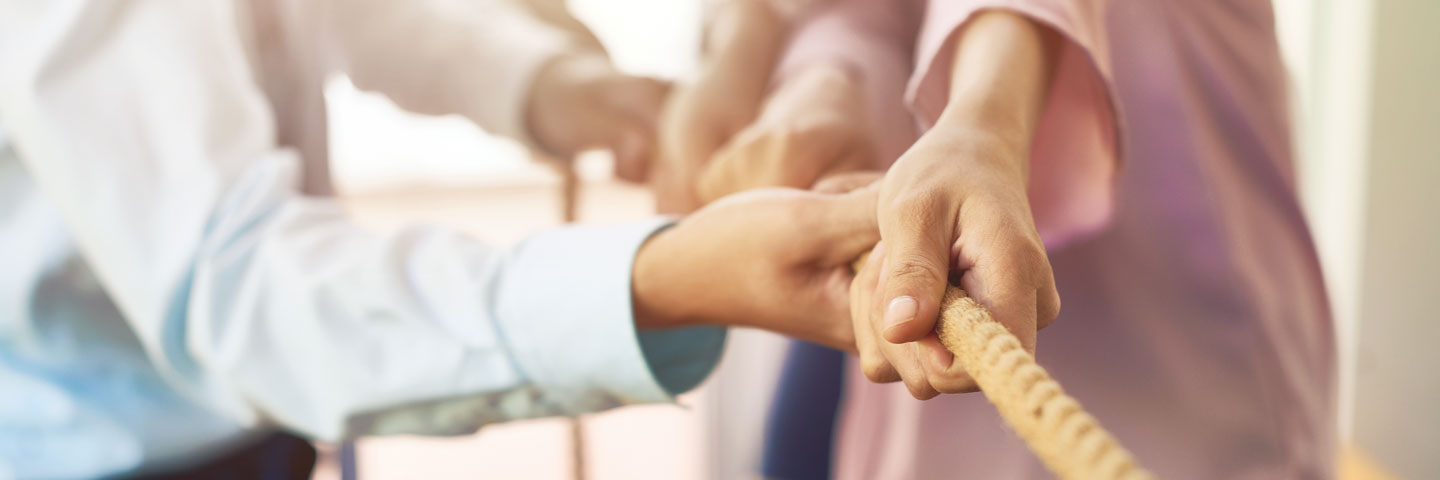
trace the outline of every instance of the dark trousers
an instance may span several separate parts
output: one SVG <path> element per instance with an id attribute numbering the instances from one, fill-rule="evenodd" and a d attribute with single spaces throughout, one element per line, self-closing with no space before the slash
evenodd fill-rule
<path id="1" fill-rule="evenodd" d="M 774 401 L 768 417 L 762 462 L 762 474 L 765 478 L 781 480 L 829 479 L 835 426 L 843 384 L 844 353 L 809 342 L 793 341 L 787 353 Z"/>

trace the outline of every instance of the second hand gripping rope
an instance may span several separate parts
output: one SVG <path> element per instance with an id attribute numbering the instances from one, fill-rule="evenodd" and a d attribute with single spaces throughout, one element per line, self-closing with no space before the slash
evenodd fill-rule
<path id="1" fill-rule="evenodd" d="M 988 311 L 958 287 L 949 286 L 941 302 L 941 314 L 936 330 L 942 345 L 954 355 L 1006 421 L 1053 473 L 1065 480 L 1115 479 L 1128 480 L 1152 479 L 1152 475 L 1139 466 L 1131 454 L 1043 369 L 1012 333 L 992 318 Z M 855 265 L 857 272 L 868 254 L 858 259 Z"/>

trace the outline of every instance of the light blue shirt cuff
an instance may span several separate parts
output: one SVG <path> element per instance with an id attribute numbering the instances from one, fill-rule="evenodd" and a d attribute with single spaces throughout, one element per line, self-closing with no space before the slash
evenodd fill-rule
<path id="1" fill-rule="evenodd" d="M 719 326 L 665 329 L 649 329 L 640 331 L 639 336 L 640 345 L 652 373 L 661 386 L 672 396 L 686 392 L 698 386 L 709 374 L 718 362 L 723 350 L 727 329 Z"/>
<path id="2" fill-rule="evenodd" d="M 669 225 L 670 220 L 658 219 L 645 222 L 609 227 L 569 227 L 532 236 L 515 250 L 499 292 L 498 323 L 515 356 L 515 363 L 545 401 L 572 415 L 627 404 L 673 401 L 673 395 L 694 387 L 707 376 L 718 360 L 726 336 L 724 328 L 708 327 L 636 331 L 632 305 L 631 278 L 636 252 L 651 235 Z"/>

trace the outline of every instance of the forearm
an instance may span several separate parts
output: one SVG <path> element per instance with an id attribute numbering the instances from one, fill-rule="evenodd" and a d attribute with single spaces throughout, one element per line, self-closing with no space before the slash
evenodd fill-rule
<path id="1" fill-rule="evenodd" d="M 1003 162 L 999 165 L 1022 181 L 1028 176 L 1029 148 L 1046 101 L 1062 41 L 1055 32 L 1020 15 L 995 9 L 977 15 L 955 37 L 954 59 L 950 70 L 949 97 L 934 130 L 972 137 L 990 147 L 1003 149 L 1006 154 L 970 156 L 977 160 Z"/>
<path id="2" fill-rule="evenodd" d="M 789 26 L 766 0 L 730 0 L 720 5 L 706 29 L 704 40 L 705 57 L 702 62 L 702 70 L 711 71 L 747 72 L 746 75 L 730 76 L 731 80 L 741 82 L 737 87 L 754 95 L 757 101 L 762 96 L 779 59 L 789 33 Z"/>

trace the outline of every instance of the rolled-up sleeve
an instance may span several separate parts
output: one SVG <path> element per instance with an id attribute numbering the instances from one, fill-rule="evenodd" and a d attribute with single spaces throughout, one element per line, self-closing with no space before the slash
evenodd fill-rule
<path id="1" fill-rule="evenodd" d="M 993 8 L 1015 12 L 1052 29 L 1064 39 L 1049 96 L 1032 143 L 1030 198 L 1038 229 L 1047 246 L 1055 248 L 1102 229 L 1111 218 L 1114 200 L 1114 181 L 1121 162 L 1121 122 L 1111 75 L 1105 27 L 1106 0 L 930 0 L 917 49 L 917 69 L 907 88 L 907 100 L 925 128 L 934 124 L 948 101 L 949 78 L 954 55 L 954 39 L 976 13 Z"/>

